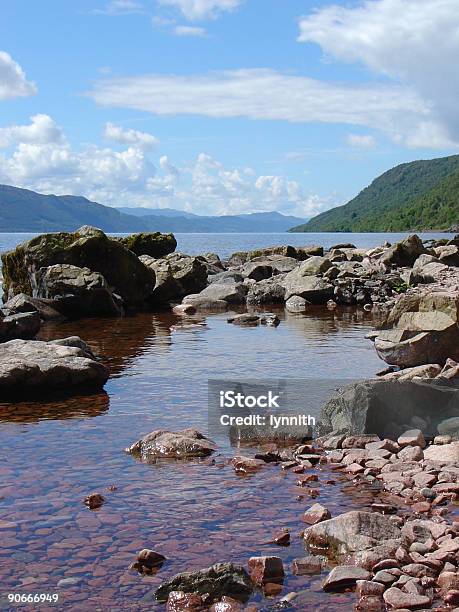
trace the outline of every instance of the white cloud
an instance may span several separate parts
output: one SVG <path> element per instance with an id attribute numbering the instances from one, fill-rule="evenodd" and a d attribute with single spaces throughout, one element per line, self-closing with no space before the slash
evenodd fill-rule
<path id="1" fill-rule="evenodd" d="M 347 137 L 347 144 L 352 147 L 366 149 L 371 149 L 375 148 L 376 144 L 376 139 L 371 135 L 365 135 L 349 134 Z"/>
<path id="2" fill-rule="evenodd" d="M 64 142 L 64 137 L 61 129 L 50 116 L 43 114 L 38 114 L 31 117 L 31 121 L 29 125 L 14 125 L 3 128 L 0 128 L 0 148 L 5 148 L 19 143 L 40 144 L 51 144 L 49 143 L 59 144 Z"/>
<path id="3" fill-rule="evenodd" d="M 168 7 L 172 7 L 178 10 L 189 20 L 199 20 L 215 18 L 222 12 L 231 11 L 235 9 L 241 5 L 243 0 L 158 0 L 159 5 Z"/>
<path id="4" fill-rule="evenodd" d="M 459 94 L 459 72 L 457 68 L 457 59 L 459 52 L 459 14 L 457 0 L 365 0 L 352 7 L 331 5 L 300 19 L 300 41 L 317 43 L 330 56 L 342 61 L 362 63 L 373 72 L 405 84 L 425 101 L 425 106 L 430 109 L 429 117 L 421 120 L 415 132 L 398 134 L 398 138 L 409 146 L 448 147 L 459 141 L 459 116 L 457 112 L 457 101 Z"/>
<path id="5" fill-rule="evenodd" d="M 9 154 L 0 155 L 0 182 L 48 193 L 81 195 L 108 205 L 142 206 L 154 208 L 172 207 L 202 214 L 228 214 L 272 210 L 300 216 L 309 216 L 331 206 L 334 202 L 306 193 L 299 183 L 282 176 L 258 176 L 250 167 L 228 167 L 205 153 L 201 153 L 190 163 L 176 165 L 164 154 L 154 163 L 147 154 L 144 143 L 130 137 L 124 141 L 126 148 L 120 152 L 107 147 L 87 146 L 80 150 L 72 148 L 58 126 L 48 116 L 37 116 L 26 126 L 13 126 L 2 128 L 2 136 L 8 135 L 9 146 L 16 146 Z M 51 125 L 56 131 L 50 130 L 48 138 L 42 137 L 47 131 L 31 127 L 41 123 L 39 117 L 47 117 L 43 124 Z M 110 130 L 123 139 L 130 130 Z M 25 140 L 17 142 L 21 134 Z"/>
<path id="6" fill-rule="evenodd" d="M 138 2 L 134 0 L 112 0 L 106 4 L 104 8 L 100 9 L 95 9 L 92 13 L 114 16 L 121 15 L 125 15 L 139 13 L 143 13 L 144 9 L 143 5 Z"/>
<path id="7" fill-rule="evenodd" d="M 186 26 L 180 25 L 175 27 L 173 31 L 176 36 L 183 37 L 206 37 L 207 33 L 205 28 L 192 26 Z"/>
<path id="8" fill-rule="evenodd" d="M 105 124 L 104 136 L 107 140 L 121 144 L 130 145 L 144 149 L 152 149 L 159 145 L 159 139 L 150 134 L 132 129 L 126 129 L 109 122 Z"/>
<path id="9" fill-rule="evenodd" d="M 35 84 L 27 80 L 24 70 L 21 67 L 8 53 L 0 50 L 0 100 L 6 100 L 18 97 L 25 97 L 33 95 L 38 91 Z"/>

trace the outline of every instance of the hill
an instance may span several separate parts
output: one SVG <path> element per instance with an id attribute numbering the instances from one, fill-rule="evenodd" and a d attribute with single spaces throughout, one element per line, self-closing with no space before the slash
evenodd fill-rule
<path id="1" fill-rule="evenodd" d="M 459 155 L 449 157 L 411 162 L 400 165 L 386 172 L 376 179 L 352 200 L 344 205 L 325 212 L 313 218 L 307 223 L 291 228 L 291 232 L 348 232 L 401 231 L 437 229 L 446 229 L 459 223 Z"/>
<path id="2" fill-rule="evenodd" d="M 37 232 L 72 231 L 83 225 L 92 225 L 100 228 L 107 232 L 117 233 L 147 231 L 198 233 L 239 233 L 285 232 L 295 224 L 306 221 L 296 217 L 283 215 L 276 212 L 258 213 L 230 216 L 200 216 L 169 209 L 124 208 L 120 210 L 93 202 L 83 197 L 73 196 L 60 196 L 39 194 L 33 191 L 0 184 L 0 232 Z M 125 214 L 129 210 L 132 214 Z"/>

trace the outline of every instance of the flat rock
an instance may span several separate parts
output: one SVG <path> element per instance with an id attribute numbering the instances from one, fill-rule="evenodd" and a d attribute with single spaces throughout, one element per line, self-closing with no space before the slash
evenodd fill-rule
<path id="1" fill-rule="evenodd" d="M 28 392 L 49 393 L 55 390 L 61 392 L 70 393 L 83 389 L 101 389 L 108 379 L 109 373 L 106 367 L 92 358 L 89 346 L 84 351 L 78 343 L 83 343 L 78 337 L 74 342 L 75 346 L 67 346 L 51 342 L 19 340 L 12 340 L 2 345 L 0 353 L 0 391 L 5 394 L 19 394 Z"/>
<path id="2" fill-rule="evenodd" d="M 248 562 L 249 573 L 254 583 L 261 585 L 268 582 L 281 580 L 284 576 L 283 562 L 279 557 L 273 556 L 264 556 L 260 557 L 251 557 Z"/>
<path id="3" fill-rule="evenodd" d="M 172 458 L 181 459 L 207 456 L 213 453 L 216 449 L 216 445 L 197 430 L 191 429 L 181 430 L 183 431 L 174 432 L 163 430 L 157 430 L 152 432 L 136 442 L 125 450 L 126 452 L 141 457 L 142 460 L 147 460 L 159 458 Z"/>
<path id="4" fill-rule="evenodd" d="M 429 607 L 431 602 L 428 596 L 411 593 L 406 593 L 395 587 L 391 587 L 383 594 L 384 602 L 392 608 L 414 610 L 422 608 Z"/>
<path id="5" fill-rule="evenodd" d="M 337 591 L 352 587 L 356 584 L 357 580 L 369 580 L 371 576 L 370 572 L 360 567 L 348 565 L 341 566 L 338 566 L 332 569 L 332 570 L 325 580 L 322 587 L 324 591 Z"/>

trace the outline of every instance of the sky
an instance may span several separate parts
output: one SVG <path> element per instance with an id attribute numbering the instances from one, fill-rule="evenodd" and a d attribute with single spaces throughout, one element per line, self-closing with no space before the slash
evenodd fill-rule
<path id="1" fill-rule="evenodd" d="M 459 70 L 459 13 L 456 0 L 94 0 L 67 2 L 60 0 L 2 0 L 0 30 L 0 182 L 47 193 L 83 195 L 108 206 L 169 207 L 205 215 L 234 214 L 272 210 L 308 218 L 349 200 L 381 173 L 399 163 L 459 153 Z"/>

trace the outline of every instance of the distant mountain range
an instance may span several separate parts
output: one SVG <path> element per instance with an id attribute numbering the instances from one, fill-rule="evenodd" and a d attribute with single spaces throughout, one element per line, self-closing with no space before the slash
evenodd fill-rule
<path id="1" fill-rule="evenodd" d="M 99 204 L 79 196 L 60 196 L 39 194 L 33 191 L 0 184 L 0 232 L 39 232 L 72 231 L 83 225 L 93 225 L 107 232 L 133 232 L 150 231 L 196 233 L 256 233 L 285 232 L 294 225 L 305 222 L 305 219 L 283 215 L 277 212 L 268 212 L 229 216 L 201 216 L 173 209 L 122 208 L 117 209 Z"/>
<path id="2" fill-rule="evenodd" d="M 308 222 L 292 228 L 291 232 L 374 232 L 446 229 L 459 225 L 459 154 L 438 159 L 417 161 L 400 165 L 386 172 L 376 179 L 356 197 L 345 205 L 327 211 L 313 218 Z"/>

